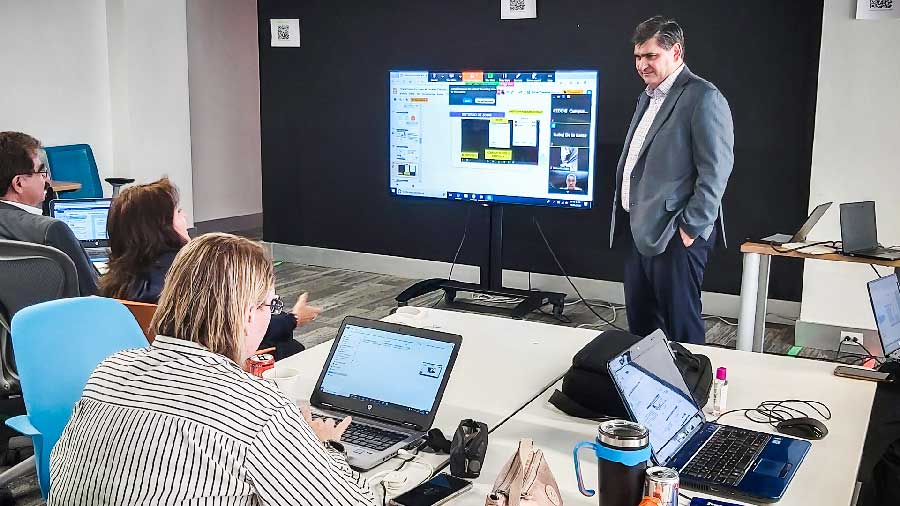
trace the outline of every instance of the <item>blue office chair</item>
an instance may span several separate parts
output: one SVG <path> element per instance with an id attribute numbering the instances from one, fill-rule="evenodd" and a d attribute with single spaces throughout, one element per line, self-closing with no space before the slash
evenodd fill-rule
<path id="1" fill-rule="evenodd" d="M 11 324 L 13 346 L 27 415 L 9 418 L 5 424 L 33 439 L 39 483 L 43 498 L 47 499 L 50 487 L 49 464 L 51 451 L 65 427 L 91 373 L 99 363 L 114 353 L 126 349 L 147 347 L 147 341 L 137 322 L 126 307 L 113 299 L 97 297 L 83 297 L 50 301 L 22 309 L 13 318 Z"/>
<path id="2" fill-rule="evenodd" d="M 80 190 L 62 193 L 64 198 L 103 198 L 103 192 L 95 159 L 91 147 L 87 144 L 68 145 L 44 147 L 53 179 L 58 180 L 79 182 L 82 186 Z M 133 182 L 132 178 L 105 178 L 113 187 L 113 196 L 117 195 L 121 186 Z"/>

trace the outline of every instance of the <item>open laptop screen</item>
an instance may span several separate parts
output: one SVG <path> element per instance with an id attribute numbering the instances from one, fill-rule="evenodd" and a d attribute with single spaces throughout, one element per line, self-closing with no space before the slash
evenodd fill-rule
<path id="1" fill-rule="evenodd" d="M 892 274 L 869 282 L 868 287 L 873 312 L 885 356 L 889 356 L 900 348 L 900 289 L 896 275 Z"/>
<path id="2" fill-rule="evenodd" d="M 610 375 L 634 420 L 649 429 L 651 449 L 657 462 L 662 466 L 680 449 L 701 426 L 705 420 L 693 399 L 675 363 L 673 355 L 662 332 L 658 331 L 639 342 L 609 362 Z"/>
<path id="3" fill-rule="evenodd" d="M 429 414 L 447 369 L 454 347 L 453 343 L 434 340 L 353 325 L 346 325 L 324 376 L 321 387 L 323 393 L 401 407 L 423 414 Z"/>
<path id="4" fill-rule="evenodd" d="M 78 199 L 68 200 L 62 199 L 51 201 L 51 215 L 65 223 L 71 229 L 78 240 L 84 242 L 100 243 L 108 240 L 107 229 L 107 221 L 111 199 Z"/>

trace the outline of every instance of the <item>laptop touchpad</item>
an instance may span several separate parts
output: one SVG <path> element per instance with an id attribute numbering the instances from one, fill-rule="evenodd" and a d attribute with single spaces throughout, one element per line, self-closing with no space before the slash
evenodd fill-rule
<path id="1" fill-rule="evenodd" d="M 754 470 L 754 473 L 762 474 L 762 475 L 774 477 L 778 477 L 782 476 L 782 471 L 785 467 L 787 463 L 782 461 L 777 461 L 766 459 L 761 459 Z"/>

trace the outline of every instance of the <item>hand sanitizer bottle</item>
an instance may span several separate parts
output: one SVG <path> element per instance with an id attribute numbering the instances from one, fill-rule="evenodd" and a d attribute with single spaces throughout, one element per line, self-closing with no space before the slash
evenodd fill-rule
<path id="1" fill-rule="evenodd" d="M 712 407 L 711 414 L 714 416 L 719 416 L 727 410 L 726 404 L 727 400 L 727 390 L 728 386 L 727 377 L 727 369 L 724 367 L 719 367 L 717 370 L 715 379 L 712 386 Z"/>

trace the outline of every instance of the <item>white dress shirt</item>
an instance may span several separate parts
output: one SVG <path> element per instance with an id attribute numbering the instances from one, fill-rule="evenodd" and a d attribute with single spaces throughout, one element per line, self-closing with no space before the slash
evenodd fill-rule
<path id="1" fill-rule="evenodd" d="M 624 164 L 621 191 L 622 208 L 626 211 L 630 211 L 630 185 L 631 175 L 648 132 L 652 124 L 674 82 L 684 68 L 684 63 L 666 78 L 659 86 L 654 89 L 647 87 L 645 91 L 650 98 L 649 104 L 635 130 L 630 143 L 627 157 Z"/>
<path id="2" fill-rule="evenodd" d="M 298 407 L 272 384 L 246 373 L 236 363 L 193 342 L 158 335 L 150 347 L 119 352 L 102 362 L 92 373 L 68 423 L 51 454 L 49 506 L 62 505 L 224 505 L 261 506 L 278 505 L 349 506 L 373 504 L 373 496 L 358 474 L 351 470 L 342 454 L 322 444 L 304 419 Z"/>

